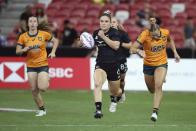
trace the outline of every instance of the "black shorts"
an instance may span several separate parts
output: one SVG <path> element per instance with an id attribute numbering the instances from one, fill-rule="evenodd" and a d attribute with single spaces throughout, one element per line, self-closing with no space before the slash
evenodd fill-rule
<path id="1" fill-rule="evenodd" d="M 120 73 L 122 74 L 126 73 L 128 69 L 127 64 L 127 62 L 125 61 L 120 61 Z"/>
<path id="2" fill-rule="evenodd" d="M 41 67 L 27 67 L 27 72 L 37 72 L 38 73 L 43 72 L 43 71 L 48 73 L 49 69 L 49 67 L 47 66 L 43 66 Z"/>
<path id="3" fill-rule="evenodd" d="M 143 68 L 143 73 L 146 74 L 150 75 L 154 75 L 154 73 L 155 69 L 159 67 L 163 67 L 167 69 L 168 65 L 167 63 L 165 64 L 164 64 L 157 66 L 150 66 L 144 65 Z"/>
<path id="4" fill-rule="evenodd" d="M 101 69 L 105 71 L 107 75 L 107 79 L 110 81 L 116 81 L 120 79 L 120 73 L 119 64 L 115 63 L 100 63 L 102 64 L 98 63 L 95 65 L 95 71 L 97 69 Z"/>

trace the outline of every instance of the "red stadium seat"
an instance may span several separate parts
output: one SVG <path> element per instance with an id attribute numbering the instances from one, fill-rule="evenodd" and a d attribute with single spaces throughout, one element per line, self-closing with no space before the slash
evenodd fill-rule
<path id="1" fill-rule="evenodd" d="M 192 17 L 194 18 L 192 19 L 196 18 L 196 13 L 193 13 L 193 10 L 188 10 L 187 12 L 186 10 L 187 16 Z M 195 11 L 196 11 L 196 10 L 195 9 Z"/>
<path id="2" fill-rule="evenodd" d="M 137 38 L 139 35 L 131 32 L 129 34 L 128 32 L 129 38 L 132 39 L 130 40 L 134 42 Z"/>
<path id="3" fill-rule="evenodd" d="M 59 12 L 54 15 L 55 18 L 68 19 L 70 15 L 70 12 L 68 12 L 61 10 L 62 11 L 57 11 Z"/>
<path id="4" fill-rule="evenodd" d="M 46 10 L 45 13 L 47 16 L 53 18 L 56 13 L 57 10 L 55 9 L 48 9 L 50 10 Z"/>
<path id="5" fill-rule="evenodd" d="M 93 19 L 91 18 L 84 18 L 86 19 L 81 19 L 78 24 L 79 25 L 87 25 L 91 26 L 93 21 Z"/>
<path id="6" fill-rule="evenodd" d="M 86 12 L 83 10 L 75 10 L 71 13 L 71 17 L 76 17 L 83 18 L 85 16 Z"/>
<path id="7" fill-rule="evenodd" d="M 82 4 L 76 4 L 73 8 L 77 10 L 87 10 L 88 9 L 88 5 L 86 4 L 80 3 Z"/>
<path id="8" fill-rule="evenodd" d="M 88 5 L 88 10 L 94 9 L 95 10 L 100 11 L 102 8 L 100 4 L 96 3 L 93 3 Z"/>
<path id="9" fill-rule="evenodd" d="M 35 9 L 39 7 L 43 8 L 44 10 L 46 8 L 45 4 L 41 3 L 37 3 L 33 5 L 33 9 L 34 7 Z"/>
<path id="10" fill-rule="evenodd" d="M 62 3 L 63 2 L 59 1 L 54 3 L 53 2 L 49 4 L 47 9 L 54 9 L 59 10 L 62 4 Z"/>
<path id="11" fill-rule="evenodd" d="M 7 35 L 7 40 L 9 44 L 9 46 L 15 46 L 17 42 L 17 38 L 16 33 L 11 33 Z"/>
<path id="12" fill-rule="evenodd" d="M 70 19 L 69 19 L 71 24 L 75 27 L 78 23 L 80 20 L 78 17 L 70 17 Z"/>
<path id="13" fill-rule="evenodd" d="M 75 4 L 74 5 L 70 4 L 61 4 L 60 7 L 61 10 L 64 9 L 68 10 L 69 8 L 70 11 L 74 8 Z"/>
<path id="14" fill-rule="evenodd" d="M 181 13 L 177 13 L 175 17 L 175 19 L 186 19 L 187 18 L 187 14 L 183 12 Z"/>
<path id="15" fill-rule="evenodd" d="M 88 11 L 86 15 L 86 17 L 89 17 L 97 19 L 99 18 L 100 14 L 97 10 L 90 10 L 92 11 Z"/>
<path id="16" fill-rule="evenodd" d="M 126 27 L 130 26 L 134 26 L 135 24 L 135 20 L 133 19 L 128 19 L 127 21 L 126 19 L 123 25 Z"/>
<path id="17" fill-rule="evenodd" d="M 17 30 L 22 26 L 19 25 L 17 25 L 15 26 L 13 31 L 15 32 L 13 33 L 17 33 Z"/>
<path id="18" fill-rule="evenodd" d="M 115 4 L 108 4 L 104 5 L 104 6 L 102 10 L 102 12 L 107 11 L 105 10 L 109 10 L 113 12 L 114 12 L 116 8 Z"/>
<path id="19" fill-rule="evenodd" d="M 120 4 L 116 7 L 116 11 L 120 10 L 124 10 L 129 11 L 129 4 Z"/>
<path id="20" fill-rule="evenodd" d="M 196 9 L 195 4 L 191 3 L 187 3 L 189 4 L 186 4 L 186 10 L 185 8 L 186 11 L 190 10 L 195 11 Z"/>
<path id="21" fill-rule="evenodd" d="M 131 26 L 127 27 L 127 32 L 136 34 L 140 34 L 142 30 L 140 27 L 135 26 L 129 27 Z"/>
<path id="22" fill-rule="evenodd" d="M 75 27 L 78 33 L 80 34 L 83 30 L 87 30 L 88 32 L 88 27 L 90 26 L 87 25 L 77 25 L 77 27 Z"/>
<path id="23" fill-rule="evenodd" d="M 53 23 L 54 21 L 57 25 L 59 29 L 61 26 L 62 26 L 65 19 L 63 18 L 57 18 L 53 19 Z"/>
<path id="24" fill-rule="evenodd" d="M 157 13 L 160 18 L 167 19 L 171 19 L 171 11 L 165 10 L 158 10 L 158 13 Z"/>
<path id="25" fill-rule="evenodd" d="M 93 19 L 93 25 L 99 25 L 100 23 L 99 19 Z"/>

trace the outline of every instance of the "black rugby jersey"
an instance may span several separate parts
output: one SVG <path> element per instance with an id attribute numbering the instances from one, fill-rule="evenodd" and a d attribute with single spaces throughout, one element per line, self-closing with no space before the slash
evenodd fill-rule
<path id="1" fill-rule="evenodd" d="M 96 61 L 98 63 L 113 63 L 117 62 L 117 51 L 116 51 L 113 49 L 107 44 L 106 43 L 103 39 L 98 36 L 98 33 L 100 29 L 99 29 L 95 31 L 94 30 L 93 36 L 96 46 L 97 44 L 98 50 L 98 55 Z M 120 40 L 119 31 L 113 28 L 110 28 L 108 32 L 105 33 L 105 36 L 109 38 L 109 39 L 115 41 L 119 41 L 120 43 Z"/>
<path id="2" fill-rule="evenodd" d="M 118 52 L 118 58 L 117 56 L 118 60 L 119 61 L 126 61 L 126 58 L 129 57 L 130 54 L 128 49 L 125 48 L 121 46 L 120 47 L 117 52 Z M 128 33 L 122 30 L 118 30 L 119 32 L 120 37 L 120 41 L 121 45 L 123 43 L 129 43 L 130 41 L 130 37 L 129 39 Z"/>

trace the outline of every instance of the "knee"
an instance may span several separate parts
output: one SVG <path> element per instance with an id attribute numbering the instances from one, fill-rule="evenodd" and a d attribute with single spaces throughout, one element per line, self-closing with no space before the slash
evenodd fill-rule
<path id="1" fill-rule="evenodd" d="M 32 90 L 32 94 L 35 96 L 38 95 L 39 91 L 37 88 L 33 88 Z"/>
<path id="2" fill-rule="evenodd" d="M 98 81 L 94 83 L 95 89 L 100 89 L 101 87 L 101 82 L 98 82 Z"/>
<path id="3" fill-rule="evenodd" d="M 156 83 L 155 85 L 155 89 L 159 91 L 162 90 L 162 83 Z"/>
<path id="4" fill-rule="evenodd" d="M 38 88 L 43 92 L 44 92 L 48 89 L 49 85 L 50 84 L 47 84 L 43 85 L 39 85 Z"/>

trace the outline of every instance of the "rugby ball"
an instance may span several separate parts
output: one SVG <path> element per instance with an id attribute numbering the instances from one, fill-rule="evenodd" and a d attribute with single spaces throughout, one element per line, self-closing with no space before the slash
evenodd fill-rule
<path id="1" fill-rule="evenodd" d="M 94 46 L 94 40 L 91 34 L 86 32 L 84 32 L 80 35 L 80 39 L 82 42 L 83 47 L 88 48 L 93 48 Z"/>

